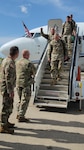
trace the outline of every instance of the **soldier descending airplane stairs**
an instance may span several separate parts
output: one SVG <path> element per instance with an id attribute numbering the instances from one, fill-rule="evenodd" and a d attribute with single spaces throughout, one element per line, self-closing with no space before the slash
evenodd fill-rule
<path id="1" fill-rule="evenodd" d="M 78 62 L 79 56 L 79 49 L 80 45 L 78 41 L 78 33 L 75 38 L 73 49 L 72 59 L 71 59 L 67 62 L 64 63 L 62 59 L 61 62 L 64 67 L 63 68 L 62 73 L 61 77 L 62 76 L 61 80 L 56 80 L 56 83 L 52 85 L 51 84 L 52 79 L 51 78 L 51 72 L 48 67 L 48 70 L 47 68 L 47 64 L 48 60 L 47 53 L 47 49 L 46 49 L 43 57 L 37 71 L 35 78 L 35 85 L 34 100 L 34 104 L 38 106 L 48 106 L 52 107 L 65 108 L 67 109 L 68 105 L 68 103 L 72 101 L 75 102 L 77 101 L 75 100 L 80 100 L 81 103 L 81 99 L 84 99 L 84 96 L 82 91 L 80 95 L 80 90 L 82 90 L 84 86 L 83 86 L 84 85 L 82 81 L 78 81 L 77 77 L 79 74 L 79 66 Z M 53 19 L 49 21 L 48 26 L 52 26 L 51 27 L 55 24 L 59 24 L 59 30 L 60 28 L 59 36 L 62 28 L 62 21 L 60 20 L 53 20 Z M 79 108 L 81 109 L 81 104 L 80 102 Z M 81 85 L 82 83 L 82 86 L 79 85 Z"/>

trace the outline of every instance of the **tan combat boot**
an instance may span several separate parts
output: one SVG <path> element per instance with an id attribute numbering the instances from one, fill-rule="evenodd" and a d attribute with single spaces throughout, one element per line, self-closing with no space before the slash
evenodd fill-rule
<path id="1" fill-rule="evenodd" d="M 0 133 L 1 133 L 13 134 L 14 133 L 14 129 L 11 129 L 6 126 L 5 127 L 1 126 L 0 129 Z"/>
<path id="2" fill-rule="evenodd" d="M 18 120 L 18 122 L 29 122 L 31 121 L 27 118 L 23 117 L 19 117 Z"/>

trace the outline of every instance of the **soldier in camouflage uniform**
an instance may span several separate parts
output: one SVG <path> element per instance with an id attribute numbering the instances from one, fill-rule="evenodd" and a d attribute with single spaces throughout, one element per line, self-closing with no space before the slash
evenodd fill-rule
<path id="1" fill-rule="evenodd" d="M 23 50 L 23 53 L 22 51 L 23 58 L 21 58 L 21 59 L 17 61 L 16 66 L 16 83 L 17 91 L 19 98 L 19 100 L 17 106 L 17 117 L 16 117 L 18 120 L 18 122 L 27 122 L 30 120 L 26 118 L 25 119 L 25 114 L 28 106 L 31 95 L 31 84 L 35 83 L 34 82 L 34 77 L 36 72 L 36 68 L 35 67 L 29 60 L 29 58 L 30 54 L 28 50 Z"/>
<path id="2" fill-rule="evenodd" d="M 53 40 L 54 39 L 55 29 L 54 28 L 50 28 L 50 33 L 49 34 L 45 34 L 43 31 L 43 28 L 41 28 L 41 35 L 48 40 L 48 43 L 47 50 L 52 39 Z M 48 62 L 48 66 L 47 66 L 50 71 L 50 62 Z"/>
<path id="3" fill-rule="evenodd" d="M 76 23 L 73 19 L 73 15 L 71 13 L 70 18 L 71 23 L 72 21 L 73 28 L 76 32 Z"/>
<path id="4" fill-rule="evenodd" d="M 68 56 L 67 55 L 67 50 L 65 49 L 66 50 L 64 53 L 64 49 L 63 42 L 60 38 L 58 34 L 56 34 L 55 33 L 54 38 L 50 43 L 48 49 L 48 60 L 51 64 L 51 73 L 52 83 L 50 84 L 55 84 L 57 80 L 58 82 L 61 78 L 61 75 L 63 68 L 64 57 Z"/>
<path id="5" fill-rule="evenodd" d="M 42 27 L 41 30 L 41 35 L 48 40 L 48 44 L 51 40 L 53 40 L 55 32 L 55 29 L 54 28 L 50 28 L 50 33 L 48 34 L 44 34 L 43 29 Z"/>
<path id="6" fill-rule="evenodd" d="M 12 114 L 13 106 L 14 94 L 14 90 L 16 79 L 16 69 L 14 60 L 18 57 L 19 51 L 18 47 L 14 46 L 10 48 L 10 52 L 9 56 L 2 61 L 1 70 L 1 94 L 3 99 L 2 102 L 1 118 L 0 125 L 1 123 L 0 132 L 3 133 L 14 133 L 14 130 L 12 129 L 10 129 L 10 127 L 14 127 L 14 124 L 9 122 L 8 120 L 10 116 L 11 112 Z"/>
<path id="7" fill-rule="evenodd" d="M 77 28 L 76 23 L 73 19 L 73 15 L 71 13 L 70 18 L 70 20 L 73 27 L 72 38 L 71 37 L 71 41 L 73 44 L 75 39 L 76 33 Z"/>
<path id="8" fill-rule="evenodd" d="M 66 21 L 63 25 L 62 32 L 62 38 L 66 44 L 68 53 L 69 54 L 73 53 L 72 52 L 71 38 L 73 30 L 74 29 L 72 24 L 70 20 L 70 16 L 67 16 Z"/>

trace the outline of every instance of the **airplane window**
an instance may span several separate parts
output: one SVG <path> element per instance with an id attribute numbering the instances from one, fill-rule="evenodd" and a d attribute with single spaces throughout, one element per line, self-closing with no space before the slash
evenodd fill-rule
<path id="1" fill-rule="evenodd" d="M 29 37 L 29 36 L 25 34 L 26 35 L 21 36 L 24 37 Z M 33 37 L 35 33 L 31 33 L 32 37 Z"/>
<path id="2" fill-rule="evenodd" d="M 42 35 L 39 33 L 35 33 L 33 37 L 36 38 L 36 37 L 40 37 Z"/>
<path id="3" fill-rule="evenodd" d="M 41 34 L 39 33 L 30 33 L 32 34 L 32 38 L 36 38 L 41 36 Z M 23 35 L 26 37 L 29 37 L 25 35 Z"/>
<path id="4" fill-rule="evenodd" d="M 35 33 L 31 33 L 32 37 L 34 34 Z"/>

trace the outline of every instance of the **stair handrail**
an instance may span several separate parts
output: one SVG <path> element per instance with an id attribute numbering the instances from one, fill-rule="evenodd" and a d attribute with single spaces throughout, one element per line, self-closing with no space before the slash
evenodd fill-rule
<path id="1" fill-rule="evenodd" d="M 74 72 L 74 68 L 76 64 L 77 51 L 78 45 L 78 39 L 79 27 L 75 37 L 74 45 L 73 49 L 72 58 L 70 69 L 69 75 L 68 86 L 68 91 L 69 99 L 72 99 L 72 91 L 73 87 L 72 89 L 73 85 L 73 78 Z"/>
<path id="2" fill-rule="evenodd" d="M 39 61 L 39 64 L 37 69 L 37 71 L 35 76 L 35 83 L 34 83 L 34 93 L 35 93 L 35 97 L 37 94 L 40 85 L 40 83 L 43 76 L 44 71 L 45 67 L 48 60 L 47 60 L 47 44 L 43 52 L 40 61 Z M 48 43 L 47 43 L 48 44 Z"/>
<path id="3" fill-rule="evenodd" d="M 38 63 L 37 68 L 38 69 L 41 62 L 44 54 L 46 50 L 48 44 L 48 40 L 46 44 L 46 45 L 40 58 Z"/>

